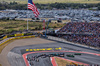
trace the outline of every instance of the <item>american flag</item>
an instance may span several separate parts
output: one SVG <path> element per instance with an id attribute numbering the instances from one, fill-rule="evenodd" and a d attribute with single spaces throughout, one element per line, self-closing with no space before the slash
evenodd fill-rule
<path id="1" fill-rule="evenodd" d="M 36 18 L 37 16 L 38 18 L 39 12 L 37 9 L 35 5 L 32 1 L 33 0 L 28 0 L 28 9 L 32 10 Z"/>

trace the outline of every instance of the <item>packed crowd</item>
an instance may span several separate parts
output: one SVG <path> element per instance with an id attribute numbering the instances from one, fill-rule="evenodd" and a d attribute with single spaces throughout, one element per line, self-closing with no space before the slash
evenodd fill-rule
<path id="1" fill-rule="evenodd" d="M 87 32 L 91 33 L 100 34 L 100 23 L 95 23 L 94 21 L 94 23 L 80 22 L 72 22 L 68 23 L 62 28 L 57 32 L 64 32 L 68 33 L 66 32 L 78 33 L 82 33 Z"/>
<path id="2" fill-rule="evenodd" d="M 69 41 L 74 42 L 76 42 L 77 44 L 77 42 L 81 44 L 84 44 L 90 46 L 96 47 L 100 47 L 100 34 L 99 36 L 95 35 L 80 35 L 70 34 L 72 35 L 67 35 L 61 36 L 64 38 Z"/>
<path id="3" fill-rule="evenodd" d="M 65 32 L 66 34 L 67 35 L 60 35 L 60 37 L 62 37 L 67 40 L 72 42 L 76 42 L 77 44 L 77 42 L 81 44 L 84 44 L 90 46 L 99 47 L 100 49 L 100 23 L 87 23 L 83 22 L 85 23 L 81 22 L 80 23 L 78 22 L 74 22 L 76 23 L 71 22 L 69 23 L 68 23 L 62 28 L 57 32 Z M 80 34 L 82 33 L 86 33 L 84 32 L 90 33 L 92 34 Z M 67 34 L 67 31 L 68 32 L 73 32 L 71 34 Z"/>

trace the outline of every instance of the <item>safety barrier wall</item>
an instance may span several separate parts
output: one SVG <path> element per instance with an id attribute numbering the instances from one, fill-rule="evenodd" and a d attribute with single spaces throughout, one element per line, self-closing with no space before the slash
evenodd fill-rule
<path id="1" fill-rule="evenodd" d="M 7 37 L 8 36 L 4 36 L 3 39 L 6 39 Z"/>
<path id="2" fill-rule="evenodd" d="M 4 39 L 2 38 L 0 40 L 1 41 Z"/>
<path id="3" fill-rule="evenodd" d="M 32 36 L 26 36 L 16 37 L 13 39 L 18 39 L 29 38 L 34 38 L 36 36 L 34 35 Z"/>
<path id="4" fill-rule="evenodd" d="M 3 40 L 8 38 L 9 39 L 5 41 L 0 44 L 0 46 L 11 40 L 15 39 L 19 39 L 28 38 L 34 38 L 36 36 L 32 34 L 34 33 L 19 33 L 21 34 L 17 34 L 7 35 L 1 38 L 0 41 L 4 41 Z M 42 33 L 37 33 L 40 34 Z"/>
<path id="5" fill-rule="evenodd" d="M 6 43 L 12 39 L 9 39 L 0 44 L 0 46 Z"/>
<path id="6" fill-rule="evenodd" d="M 25 33 L 24 36 L 33 35 L 33 33 Z"/>
<path id="7" fill-rule="evenodd" d="M 21 34 L 17 34 L 7 35 L 1 38 L 0 39 L 1 42 L 3 40 L 10 37 L 15 37 L 26 36 L 35 35 L 32 33 L 19 33 Z M 43 36 L 43 33 L 39 33 L 41 32 L 37 33 L 38 35 L 42 34 Z"/>
<path id="8" fill-rule="evenodd" d="M 2 43 L 1 42 L 0 46 L 8 42 L 9 41 L 17 39 L 29 38 L 34 38 L 36 36 L 34 35 L 30 36 L 26 36 L 14 37 L 10 38 Z M 8 38 L 6 37 L 8 36 L 4 37 L 2 38 Z"/>
<path id="9" fill-rule="evenodd" d="M 20 34 L 14 34 L 15 38 L 17 36 L 24 36 L 24 33 Z"/>
<path id="10" fill-rule="evenodd" d="M 0 41 L 10 37 L 14 37 L 25 36 L 33 35 L 33 33 L 19 33 L 21 34 L 17 34 L 7 35 L 1 38 Z"/>
<path id="11" fill-rule="evenodd" d="M 7 35 L 7 38 L 11 37 L 15 37 L 14 33 L 13 35 Z"/>

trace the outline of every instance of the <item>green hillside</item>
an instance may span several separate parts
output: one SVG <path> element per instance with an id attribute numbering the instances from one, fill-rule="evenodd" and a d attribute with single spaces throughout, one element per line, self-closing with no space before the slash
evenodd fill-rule
<path id="1" fill-rule="evenodd" d="M 57 2 L 64 3 L 100 3 L 100 0 L 33 0 L 34 3 L 40 3 L 44 4 L 49 3 L 53 3 Z M 27 0 L 0 0 L 1 1 L 8 1 L 6 2 L 17 1 L 15 2 L 26 4 L 27 2 Z"/>

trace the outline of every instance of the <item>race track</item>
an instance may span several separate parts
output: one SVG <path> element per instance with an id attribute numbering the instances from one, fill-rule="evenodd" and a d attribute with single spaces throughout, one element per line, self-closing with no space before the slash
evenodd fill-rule
<path id="1" fill-rule="evenodd" d="M 34 49 L 49 48 L 56 48 L 60 47 L 63 48 L 59 51 L 75 51 L 82 52 L 86 52 L 90 53 L 90 54 L 82 53 L 82 55 L 78 57 L 79 56 L 75 56 L 75 58 L 71 58 L 65 57 L 65 58 L 76 61 L 81 62 L 88 64 L 99 64 L 100 66 L 99 60 L 100 62 L 99 58 L 100 60 L 100 51 L 96 51 L 94 50 L 88 49 L 81 47 L 80 47 L 66 43 L 62 43 L 49 40 L 47 40 L 40 38 L 32 38 L 28 39 L 24 39 L 16 40 L 8 45 L 8 46 L 5 47 L 0 55 L 0 64 L 2 64 L 2 66 L 24 66 L 26 65 L 25 60 L 24 60 L 22 55 L 29 52 L 25 51 L 27 49 Z M 39 57 L 40 63 L 33 63 L 36 65 L 38 64 L 40 66 L 42 62 L 43 63 L 44 63 L 43 66 L 46 66 L 48 64 L 51 66 L 52 66 L 51 61 L 50 63 L 50 58 L 46 57 L 48 58 L 43 59 L 43 60 L 40 58 Z M 66 53 L 70 53 L 73 54 L 73 52 L 64 52 L 66 55 Z M 94 53 L 98 54 L 98 57 L 97 55 L 93 55 Z M 27 55 L 30 56 L 34 54 L 32 54 Z M 48 52 L 43 52 L 46 53 L 48 54 Z M 47 63 L 44 62 L 48 61 Z M 33 52 L 35 51 L 30 51 Z M 40 54 L 42 53 L 37 53 Z M 53 53 L 55 53 L 54 51 Z M 93 54 L 91 54 L 92 52 Z"/>
<path id="2" fill-rule="evenodd" d="M 59 53 L 64 53 L 65 55 L 63 58 L 72 60 L 83 63 L 84 64 L 88 64 L 86 65 L 90 64 L 88 65 L 92 64 L 96 64 L 100 65 L 99 61 L 100 61 L 99 57 L 100 59 L 100 56 L 89 54 L 83 52 L 79 52 L 79 51 L 76 53 L 82 53 L 82 55 L 81 56 L 77 56 L 77 55 L 73 58 L 65 56 L 68 54 L 73 54 L 77 52 L 75 51 L 76 52 L 72 51 L 74 52 L 70 51 L 41 51 L 39 52 L 30 52 L 23 55 L 23 57 L 26 62 L 27 66 L 29 66 L 29 64 L 27 63 L 29 63 L 27 59 L 26 60 L 26 56 L 29 57 L 36 56 L 37 55 L 38 56 L 43 54 L 50 55 L 48 54 Z M 41 66 L 42 63 L 43 65 L 44 66 L 48 66 L 46 65 L 51 66 L 53 65 L 50 64 L 50 60 L 49 62 L 50 58 L 49 57 L 43 58 L 39 57 L 38 60 L 39 58 L 39 62 L 37 62 L 33 61 L 34 65 L 37 66 Z M 37 65 L 37 63 L 38 63 L 38 64 Z M 48 64 L 47 65 L 47 63 L 48 63 Z"/>
<path id="3" fill-rule="evenodd" d="M 20 47 L 16 47 L 11 50 L 11 52 L 12 52 L 23 55 L 23 54 L 27 53 L 31 53 L 24 50 L 27 49 L 34 49 L 49 48 L 55 48 L 59 47 L 63 48 L 59 51 L 61 52 L 62 51 L 66 51 L 64 53 L 66 54 L 64 55 L 69 54 L 73 54 L 73 52 L 66 52 L 69 51 L 76 51 L 76 54 L 78 52 L 82 52 L 82 55 L 80 56 L 75 56 L 75 58 L 70 58 L 65 56 L 64 58 L 76 61 L 88 64 L 99 64 L 100 66 L 99 60 L 100 62 L 100 53 L 99 55 L 100 52 L 98 51 L 88 49 L 84 48 L 71 45 L 67 44 L 68 43 L 64 44 L 66 43 L 52 42 L 54 43 L 47 43 L 39 45 L 31 45 Z M 53 66 L 51 64 L 49 61 L 50 61 L 50 58 L 46 58 L 42 60 L 42 58 L 39 58 L 40 62 L 39 64 L 39 62 L 37 63 L 34 62 L 35 65 L 37 66 L 41 66 L 41 63 L 45 66 L 48 64 L 50 64 L 49 66 Z M 41 52 L 43 53 L 39 52 L 41 53 L 29 54 L 28 56 L 41 54 L 45 53 L 43 54 L 48 54 L 49 50 L 48 52 Z M 12 59 L 9 54 L 8 56 L 9 60 L 11 61 L 8 62 L 11 62 L 11 66 L 14 66 L 12 65 L 16 63 L 12 63 L 13 59 L 12 61 L 10 59 Z M 21 63 L 17 63 L 16 66 L 19 66 L 17 65 Z M 48 63 L 45 63 L 45 61 L 48 61 Z M 83 52 L 87 52 L 88 53 L 83 53 Z M 23 66 L 27 63 L 23 63 L 24 65 Z M 54 52 L 56 51 L 52 52 L 52 53 L 56 53 Z M 16 61 L 14 62 L 18 62 L 20 61 Z M 33 52 L 35 51 L 30 51 Z M 24 59 L 23 62 L 25 61 Z M 97 52 L 97 56 L 96 54 Z"/>

